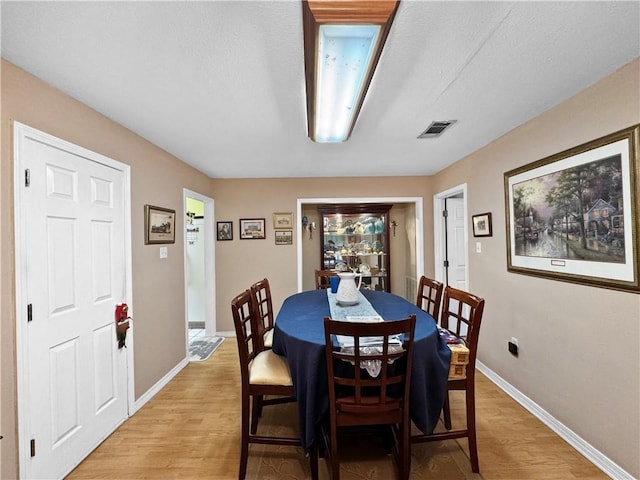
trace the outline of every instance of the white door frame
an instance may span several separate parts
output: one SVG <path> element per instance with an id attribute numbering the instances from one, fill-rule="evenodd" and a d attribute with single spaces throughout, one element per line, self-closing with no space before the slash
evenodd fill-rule
<path id="1" fill-rule="evenodd" d="M 424 273 L 424 245 L 423 204 L 423 197 L 363 197 L 361 198 L 303 198 L 297 200 L 296 230 L 297 260 L 297 286 L 299 293 L 303 288 L 303 268 L 302 235 L 303 235 L 301 222 L 302 214 L 302 206 L 310 204 L 330 204 L 334 203 L 347 204 L 388 203 L 413 203 L 415 206 L 416 250 L 416 278 L 420 278 Z"/>
<path id="2" fill-rule="evenodd" d="M 135 414 L 134 349 L 135 311 L 133 303 L 132 286 L 131 212 L 131 183 L 130 166 L 28 126 L 17 122 L 13 122 L 14 188 L 14 233 L 16 332 L 16 365 L 17 389 L 19 472 L 21 476 L 25 474 L 30 456 L 30 450 L 28 442 L 28 414 L 22 406 L 28 405 L 28 355 L 26 330 L 27 320 L 26 300 L 27 280 L 24 255 L 26 255 L 25 223 L 27 220 L 22 211 L 25 174 L 22 164 L 21 149 L 22 139 L 28 137 L 36 141 L 51 145 L 105 165 L 121 172 L 123 176 L 123 204 L 124 212 L 123 227 L 124 231 L 125 295 L 123 301 L 129 305 L 129 313 L 132 318 L 131 327 L 128 331 L 127 360 L 127 400 L 128 416 Z"/>
<path id="3" fill-rule="evenodd" d="M 204 241 L 205 283 L 204 287 L 205 295 L 205 336 L 212 336 L 216 334 L 217 329 L 215 301 L 215 250 L 214 231 L 215 209 L 214 200 L 211 198 L 191 190 L 183 188 L 183 216 L 186 215 L 187 207 L 187 197 L 201 201 L 204 205 Z M 184 255 L 185 289 L 184 293 L 185 297 L 185 325 L 186 341 L 185 352 L 187 359 L 189 349 L 188 326 L 188 288 L 187 275 L 188 267 L 186 227 L 183 232 L 184 238 Z"/>
<path id="4" fill-rule="evenodd" d="M 469 263 L 468 232 L 467 183 L 463 183 L 442 192 L 435 194 L 433 198 L 434 218 L 434 253 L 435 279 L 441 282 L 445 282 L 444 255 L 446 244 L 446 235 L 445 224 L 442 220 L 442 213 L 445 209 L 445 202 L 446 198 L 462 195 L 463 199 L 464 213 L 464 238 L 465 260 L 465 276 L 468 288 L 470 288 L 468 267 Z"/>

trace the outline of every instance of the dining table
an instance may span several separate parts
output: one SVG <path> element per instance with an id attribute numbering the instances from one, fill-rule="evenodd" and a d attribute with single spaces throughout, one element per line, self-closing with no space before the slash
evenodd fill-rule
<path id="1" fill-rule="evenodd" d="M 347 315 L 357 319 L 365 313 L 370 316 L 372 312 L 386 321 L 406 318 L 412 314 L 416 315 L 412 372 L 410 382 L 410 417 L 417 428 L 425 434 L 430 434 L 438 421 L 445 399 L 451 354 L 450 350 L 441 338 L 434 318 L 416 305 L 395 294 L 376 290 L 361 290 L 362 305 L 342 307 L 336 306 L 335 297 L 329 288 L 300 292 L 287 297 L 280 308 L 275 321 L 272 349 L 274 353 L 286 357 L 290 370 L 298 406 L 300 440 L 306 451 L 310 450 L 316 438 L 318 427 L 328 411 L 328 383 L 325 353 L 324 316 L 343 321 Z"/>

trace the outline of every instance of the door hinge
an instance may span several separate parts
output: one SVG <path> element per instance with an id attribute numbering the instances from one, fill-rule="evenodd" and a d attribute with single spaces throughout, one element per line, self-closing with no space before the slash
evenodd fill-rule
<path id="1" fill-rule="evenodd" d="M 35 457 L 36 453 L 36 443 L 35 439 L 31 439 L 30 442 L 30 453 L 31 457 Z"/>
<path id="2" fill-rule="evenodd" d="M 448 268 L 449 266 L 449 262 L 448 260 L 444 260 L 443 264 L 445 268 Z"/>
<path id="3" fill-rule="evenodd" d="M 30 187 L 30 169 L 25 169 L 25 187 Z"/>
<path id="4" fill-rule="evenodd" d="M 27 307 L 27 321 L 29 322 L 33 320 L 32 315 L 32 304 L 28 304 Z"/>
<path id="5" fill-rule="evenodd" d="M 443 210 L 442 212 L 442 216 L 446 218 L 448 217 L 448 212 L 447 210 Z"/>

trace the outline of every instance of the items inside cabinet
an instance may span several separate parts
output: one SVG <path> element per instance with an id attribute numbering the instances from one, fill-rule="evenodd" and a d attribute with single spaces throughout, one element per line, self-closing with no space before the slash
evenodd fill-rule
<path id="1" fill-rule="evenodd" d="M 389 218 L 389 211 L 392 205 L 374 204 L 334 204 L 317 206 L 320 215 L 321 269 L 338 271 L 350 271 L 362 275 L 362 289 L 390 291 Z"/>

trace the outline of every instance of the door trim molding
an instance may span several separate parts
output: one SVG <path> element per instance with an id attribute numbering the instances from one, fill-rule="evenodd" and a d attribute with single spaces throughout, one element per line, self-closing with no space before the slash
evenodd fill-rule
<path id="1" fill-rule="evenodd" d="M 303 285 L 303 234 L 301 225 L 302 211 L 302 206 L 310 204 L 353 203 L 353 204 L 372 203 L 411 203 L 415 205 L 416 250 L 416 278 L 420 278 L 424 273 L 424 226 L 423 203 L 423 197 L 367 197 L 355 198 L 297 198 L 296 231 L 297 269 L 297 286 L 298 292 L 302 291 Z"/>
<path id="2" fill-rule="evenodd" d="M 442 192 L 436 193 L 433 198 L 434 217 L 434 261 L 435 279 L 444 283 L 445 278 L 443 265 L 444 261 L 445 232 L 444 223 L 442 220 L 442 213 L 445 208 L 445 199 L 451 197 L 462 194 L 463 198 L 464 212 L 464 228 L 465 250 L 465 275 L 468 289 L 470 289 L 469 272 L 468 224 L 467 184 L 463 183 Z"/>
<path id="3" fill-rule="evenodd" d="M 131 192 L 131 181 L 130 166 L 21 123 L 13 121 L 14 209 L 14 241 L 15 287 L 16 349 L 17 414 L 18 426 L 18 450 L 19 474 L 21 478 L 26 478 L 29 471 L 30 450 L 28 444 L 29 433 L 28 416 L 23 407 L 28 397 L 28 368 L 26 326 L 26 271 L 24 257 L 26 251 L 24 238 L 26 221 L 22 212 L 24 181 L 24 172 L 21 147 L 24 140 L 29 139 L 67 151 L 109 167 L 121 172 L 123 176 L 123 218 L 125 281 L 123 301 L 129 305 L 129 312 L 133 319 L 128 334 L 129 340 L 127 348 L 127 390 L 126 394 L 128 417 L 135 413 L 134 345 L 135 317 L 132 289 Z"/>

